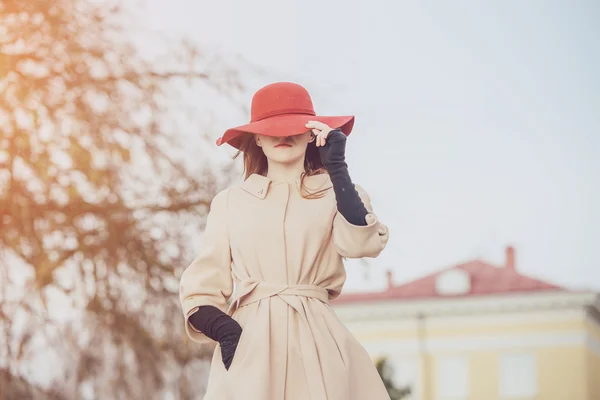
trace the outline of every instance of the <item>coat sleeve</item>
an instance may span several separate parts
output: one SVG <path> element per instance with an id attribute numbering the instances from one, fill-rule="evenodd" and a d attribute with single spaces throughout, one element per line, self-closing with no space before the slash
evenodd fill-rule
<path id="1" fill-rule="evenodd" d="M 370 197 L 360 185 L 354 185 L 368 213 L 365 218 L 367 225 L 362 226 L 354 225 L 348 222 L 340 212 L 336 213 L 333 223 L 333 241 L 338 252 L 342 257 L 351 258 L 360 258 L 367 257 L 374 258 L 378 256 L 386 246 L 389 236 L 389 232 L 387 226 L 380 222 L 373 212 Z"/>
<path id="2" fill-rule="evenodd" d="M 189 317 L 201 306 L 211 305 L 225 312 L 227 306 L 227 302 L 232 293 L 233 283 L 231 272 L 231 255 L 229 239 L 227 228 L 227 209 L 229 194 L 229 189 L 217 194 L 212 201 L 206 224 L 199 255 L 195 259 L 185 270 L 180 280 L 179 294 L 184 316 L 186 333 L 194 342 L 205 343 L 212 341 L 207 337 L 194 328 L 189 321 Z"/>

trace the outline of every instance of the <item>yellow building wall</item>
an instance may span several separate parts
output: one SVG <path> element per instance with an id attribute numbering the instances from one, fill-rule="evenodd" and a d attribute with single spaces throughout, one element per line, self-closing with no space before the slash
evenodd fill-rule
<path id="1" fill-rule="evenodd" d="M 478 351 L 470 354 L 470 377 L 471 389 L 469 399 L 494 399 L 498 398 L 499 388 L 498 375 L 499 377 L 499 356 L 498 352 L 488 351 Z"/>
<path id="2" fill-rule="evenodd" d="M 535 354 L 537 363 L 538 383 L 538 396 L 527 398 L 511 398 L 511 400 L 595 400 L 588 395 L 588 377 L 586 373 L 587 353 L 585 347 L 564 347 L 560 348 L 536 349 L 526 350 Z M 467 356 L 469 367 L 470 395 L 466 400 L 502 400 L 499 395 L 499 362 L 503 353 L 507 351 L 482 351 L 462 352 L 457 355 Z M 425 375 L 434 378 L 421 381 L 425 384 L 421 387 L 422 400 L 435 400 L 439 399 L 437 391 L 436 366 L 436 357 L 454 355 L 448 352 L 441 354 L 433 354 L 430 372 L 422 371 Z M 524 351 L 521 347 L 518 351 Z M 430 383 L 429 388 L 426 383 Z"/>
<path id="3" fill-rule="evenodd" d="M 589 368 L 587 376 L 589 385 L 590 400 L 595 400 L 600 399 L 600 356 L 596 355 L 591 352 L 588 352 L 588 368 Z"/>
<path id="4" fill-rule="evenodd" d="M 591 350 L 589 350 L 587 356 L 588 371 L 587 376 L 590 396 L 590 400 L 595 400 L 600 399 L 600 354 L 595 353 Z M 587 325 L 587 330 L 589 335 L 596 344 L 600 345 L 600 326 L 595 322 L 588 320 Z"/>
<path id="5" fill-rule="evenodd" d="M 590 400 L 588 390 L 586 368 L 586 360 L 587 350 L 583 345 L 578 347 L 557 347 L 537 349 L 538 393 L 536 400 Z"/>
<path id="6" fill-rule="evenodd" d="M 481 349 L 457 352 L 447 351 L 429 352 L 430 356 L 421 357 L 420 380 L 422 384 L 418 391 L 420 400 L 438 400 L 436 389 L 436 360 L 440 357 L 459 354 L 467 357 L 469 366 L 470 395 L 466 400 L 502 400 L 499 395 L 499 365 L 502 354 L 514 351 L 527 351 L 536 355 L 538 380 L 538 392 L 536 397 L 522 399 L 514 398 L 510 400 L 600 400 L 600 358 L 592 354 L 585 344 L 565 345 L 536 346 L 529 349 L 517 346 L 513 349 L 491 350 Z M 551 321 L 532 323 L 523 322 L 508 324 L 470 324 L 462 326 L 456 324 L 445 326 L 433 323 L 429 328 L 426 320 L 423 337 L 426 341 L 438 339 L 450 339 L 463 340 L 471 338 L 500 337 L 509 337 L 517 340 L 524 335 L 543 334 L 586 333 L 592 330 L 583 316 L 566 321 Z M 417 330 L 413 328 L 384 331 L 364 335 L 356 334 L 357 339 L 363 343 L 392 339 L 418 341 Z M 600 339 L 600 329 L 595 329 L 592 334 Z"/>

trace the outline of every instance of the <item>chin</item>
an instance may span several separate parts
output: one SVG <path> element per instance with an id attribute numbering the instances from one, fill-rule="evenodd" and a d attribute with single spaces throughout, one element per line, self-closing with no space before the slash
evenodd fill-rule
<path id="1" fill-rule="evenodd" d="M 297 157 L 290 157 L 274 156 L 276 157 L 272 157 L 271 160 L 276 162 L 280 164 L 286 164 L 291 163 L 297 160 L 299 158 Z"/>

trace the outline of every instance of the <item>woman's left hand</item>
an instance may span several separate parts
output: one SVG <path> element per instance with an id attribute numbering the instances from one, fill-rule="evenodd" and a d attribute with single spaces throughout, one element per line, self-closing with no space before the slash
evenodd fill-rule
<path id="1" fill-rule="evenodd" d="M 316 145 L 318 147 L 322 162 L 326 169 L 331 169 L 331 167 L 337 164 L 345 164 L 345 157 L 346 135 L 337 129 L 335 130 L 323 123 L 318 121 L 310 121 L 306 125 L 306 127 L 311 129 L 315 135 Z"/>
<path id="2" fill-rule="evenodd" d="M 315 143 L 317 147 L 325 146 L 327 138 L 329 134 L 333 129 L 326 124 L 319 121 L 309 121 L 305 126 L 311 130 L 315 136 Z"/>

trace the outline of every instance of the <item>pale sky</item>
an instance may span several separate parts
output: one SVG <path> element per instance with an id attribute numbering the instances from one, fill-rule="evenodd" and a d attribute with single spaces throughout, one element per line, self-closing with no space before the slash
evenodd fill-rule
<path id="1" fill-rule="evenodd" d="M 368 290 L 383 282 L 385 269 L 392 269 L 398 283 L 477 257 L 501 264 L 506 244 L 516 246 L 518 269 L 526 274 L 570 287 L 600 289 L 600 157 L 600 23 L 600 3 L 594 0 L 463 1 L 237 0 L 201 1 L 179 0 L 149 0 L 135 12 L 154 30 L 175 37 L 185 37 L 230 57 L 237 56 L 269 72 L 249 83 L 251 93 L 274 80 L 297 81 L 309 89 L 319 115 L 356 114 L 355 128 L 348 143 L 347 157 L 353 180 L 368 190 L 379 218 L 391 228 L 389 247 L 378 259 L 370 261 L 373 271 L 370 283 L 363 282 L 362 268 L 350 263 L 347 290 Z M 223 129 L 248 122 L 244 116 L 234 114 L 219 123 Z M 229 155 L 223 147 L 214 150 Z"/>

